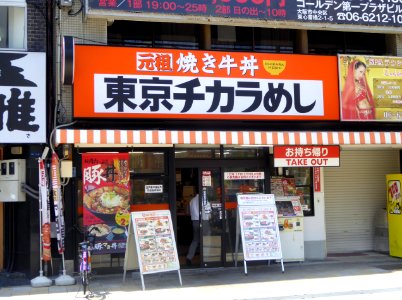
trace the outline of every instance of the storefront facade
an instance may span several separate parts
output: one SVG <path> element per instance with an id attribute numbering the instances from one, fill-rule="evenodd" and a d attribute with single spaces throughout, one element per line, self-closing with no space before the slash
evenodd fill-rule
<path id="1" fill-rule="evenodd" d="M 375 235 L 375 216 L 381 212 L 384 204 L 380 196 L 383 182 L 379 181 L 383 174 L 398 172 L 400 167 L 394 163 L 399 160 L 399 150 L 342 150 L 340 159 L 351 160 L 351 165 L 344 163 L 339 167 L 318 168 L 318 179 L 315 168 L 274 168 L 272 155 L 268 147 L 239 147 L 222 145 L 218 147 L 210 145 L 192 147 L 191 143 L 180 144 L 177 139 L 165 140 L 166 136 L 203 136 L 203 132 L 128 131 L 122 130 L 111 140 L 111 144 L 121 144 L 117 141 L 123 134 L 142 136 L 138 141 L 141 146 L 148 140 L 153 145 L 160 144 L 157 140 L 158 134 L 163 141 L 171 141 L 175 146 L 167 148 L 137 147 L 133 146 L 130 150 L 130 166 L 134 171 L 132 178 L 132 190 L 134 202 L 131 206 L 132 210 L 163 209 L 170 209 L 173 213 L 177 234 L 178 250 L 184 264 L 184 257 L 191 240 L 191 224 L 187 206 L 189 201 L 206 179 L 214 183 L 206 186 L 208 197 L 215 205 L 217 219 L 210 222 L 220 223 L 219 230 L 214 232 L 214 250 L 220 249 L 221 253 L 209 258 L 210 250 L 208 244 L 203 245 L 198 262 L 201 267 L 233 265 L 234 225 L 236 203 L 235 196 L 237 192 L 256 192 L 269 193 L 273 192 L 273 180 L 280 175 L 296 179 L 296 189 L 303 192 L 304 223 L 305 243 L 305 259 L 324 259 L 330 253 L 365 251 L 374 249 Z M 328 236 L 333 230 L 345 230 L 339 227 L 348 222 L 338 222 L 345 217 L 350 223 L 361 222 L 366 236 L 359 232 L 352 233 L 354 242 L 362 238 L 362 243 L 357 246 L 347 242 L 330 252 Z M 87 130 L 67 130 L 59 130 L 61 142 L 73 142 L 74 137 L 85 137 Z M 299 137 L 299 133 L 265 132 L 260 134 L 280 140 L 286 145 L 291 138 Z M 353 133 L 334 133 L 329 136 L 325 133 L 320 133 L 325 140 L 331 139 L 335 140 L 353 138 Z M 364 205 L 366 213 L 356 218 L 356 212 L 360 209 L 349 203 L 351 198 L 370 203 Z M 344 181 L 340 180 L 330 172 L 351 168 L 355 173 L 346 178 L 343 171 L 341 176 Z M 161 186 L 159 194 L 144 193 L 146 186 Z M 309 145 L 318 137 L 316 132 L 302 133 L 302 137 L 309 136 Z M 368 176 L 370 188 L 357 189 L 354 185 L 361 185 Z M 103 146 L 99 148 L 90 148 L 91 151 L 111 150 Z M 338 213 L 329 214 L 328 209 L 334 205 Z M 350 205 L 352 206 L 349 217 L 343 210 Z M 242 137 L 250 138 L 251 133 L 239 132 Z M 349 181 L 357 174 L 364 174 L 364 177 Z M 350 187 L 338 188 L 345 181 L 349 183 Z M 327 197 L 334 202 L 330 206 L 326 206 Z M 356 230 L 360 227 L 351 225 L 348 231 Z M 323 140 L 318 138 L 317 143 L 322 146 Z M 145 167 L 137 165 L 146 160 Z M 370 148 L 370 138 L 365 146 Z M 84 152 L 85 148 L 80 148 L 79 152 Z M 334 185 L 333 180 L 341 182 Z M 401 138 L 396 134 L 396 141 Z M 219 243 L 215 237 L 219 235 Z M 361 136 L 371 136 L 367 133 Z M 234 132 L 229 133 L 233 138 Z M 343 199 L 341 206 L 339 199 Z M 379 163 L 373 164 L 373 160 Z M 223 207 L 225 212 L 223 219 Z"/>
<path id="2" fill-rule="evenodd" d="M 340 13 L 339 8 L 330 7 L 329 17 L 338 17 L 343 13 L 348 21 L 329 19 L 325 22 L 317 19 L 329 7 L 312 10 L 308 3 L 279 1 L 213 1 L 209 4 L 193 0 L 191 5 L 182 1 L 132 1 L 133 7 L 115 8 L 101 1 L 87 1 L 84 6 L 62 6 L 55 11 L 56 53 L 53 66 L 58 70 L 55 81 L 59 122 L 52 137 L 61 160 L 71 162 L 62 173 L 65 179 L 66 259 L 69 272 L 76 268 L 77 258 L 76 246 L 82 237 L 74 227 L 84 225 L 85 191 L 83 156 L 101 152 L 111 156 L 116 152 L 128 154 L 131 211 L 169 209 L 172 215 L 180 261 L 183 266 L 191 238 L 191 223 L 187 203 L 198 191 L 211 201 L 211 218 L 207 227 L 201 229 L 201 246 L 192 267 L 234 266 L 236 192 L 272 193 L 274 178 L 293 178 L 295 192 L 303 197 L 304 225 L 304 250 L 306 259 L 325 259 L 327 254 L 375 250 L 375 217 L 385 204 L 385 174 L 401 172 L 400 150 L 402 141 L 400 104 L 390 111 L 396 114 L 389 119 L 363 121 L 347 120 L 341 109 L 340 91 L 345 81 L 340 74 L 340 54 L 370 58 L 398 57 L 402 54 L 401 21 L 393 18 L 386 24 L 376 20 L 368 26 L 352 18 L 357 14 L 377 17 L 370 7 L 353 7 L 352 11 Z M 286 167 L 276 167 L 274 153 L 275 146 L 340 146 L 339 166 L 315 166 L 296 162 Z M 94 267 L 106 272 L 121 271 L 124 259 L 124 251 L 106 252 L 94 256 Z M 395 68 L 394 78 L 400 80 L 400 68 Z M 255 17 L 259 10 L 272 15 Z M 180 12 L 178 6 L 186 7 L 186 14 Z"/>

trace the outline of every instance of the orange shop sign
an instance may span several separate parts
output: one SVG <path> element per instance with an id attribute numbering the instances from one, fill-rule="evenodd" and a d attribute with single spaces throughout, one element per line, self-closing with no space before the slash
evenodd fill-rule
<path id="1" fill-rule="evenodd" d="M 133 48 L 75 45 L 74 118 L 152 118 L 175 119 L 302 120 L 339 120 L 339 102 L 337 64 L 337 56 L 322 56 L 281 54 L 226 52 L 195 50 L 181 50 L 146 48 Z"/>
<path id="2" fill-rule="evenodd" d="M 339 146 L 294 146 L 274 146 L 274 167 L 322 167 L 339 166 L 340 158 L 340 151 Z"/>

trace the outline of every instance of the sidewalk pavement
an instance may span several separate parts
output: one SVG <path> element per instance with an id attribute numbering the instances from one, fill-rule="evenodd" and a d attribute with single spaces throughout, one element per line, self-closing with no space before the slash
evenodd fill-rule
<path id="1" fill-rule="evenodd" d="M 144 275 L 145 290 L 142 290 L 141 279 L 138 272 L 127 272 L 125 283 L 123 283 L 123 274 L 95 276 L 91 281 L 90 292 L 85 297 L 79 284 L 69 286 L 31 287 L 30 285 L 0 288 L 0 296 L 15 299 L 36 299 L 40 300 L 53 299 L 61 300 L 68 299 L 136 299 L 174 299 L 209 300 L 216 299 L 257 300 L 270 299 L 274 300 L 291 299 L 325 299 L 330 300 L 369 299 L 402 299 L 402 259 L 379 253 L 370 252 L 330 257 L 323 261 L 313 261 L 285 263 L 285 270 L 282 274 L 280 263 L 267 265 L 255 265 L 248 263 L 248 272 L 246 276 L 243 266 L 214 269 L 181 269 L 182 286 L 180 286 L 178 271 Z"/>

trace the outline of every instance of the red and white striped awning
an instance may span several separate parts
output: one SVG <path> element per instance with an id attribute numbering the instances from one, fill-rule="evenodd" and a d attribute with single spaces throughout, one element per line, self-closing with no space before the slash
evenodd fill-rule
<path id="1" fill-rule="evenodd" d="M 173 130 L 95 130 L 73 129 L 57 129 L 55 135 L 55 144 L 73 144 L 84 147 L 93 146 L 116 146 L 155 145 L 153 146 L 170 145 L 241 145 L 260 146 L 275 145 L 392 145 L 401 146 L 402 142 L 402 132 L 343 132 L 330 131 L 326 132 L 314 131 L 299 131 L 295 132 L 283 131 L 199 131 Z"/>

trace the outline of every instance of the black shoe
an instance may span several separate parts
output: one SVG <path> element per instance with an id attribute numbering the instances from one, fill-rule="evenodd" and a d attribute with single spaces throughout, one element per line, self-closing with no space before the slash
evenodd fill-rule
<path id="1" fill-rule="evenodd" d="M 188 266 L 192 266 L 192 263 L 190 259 L 186 259 L 186 265 Z"/>

